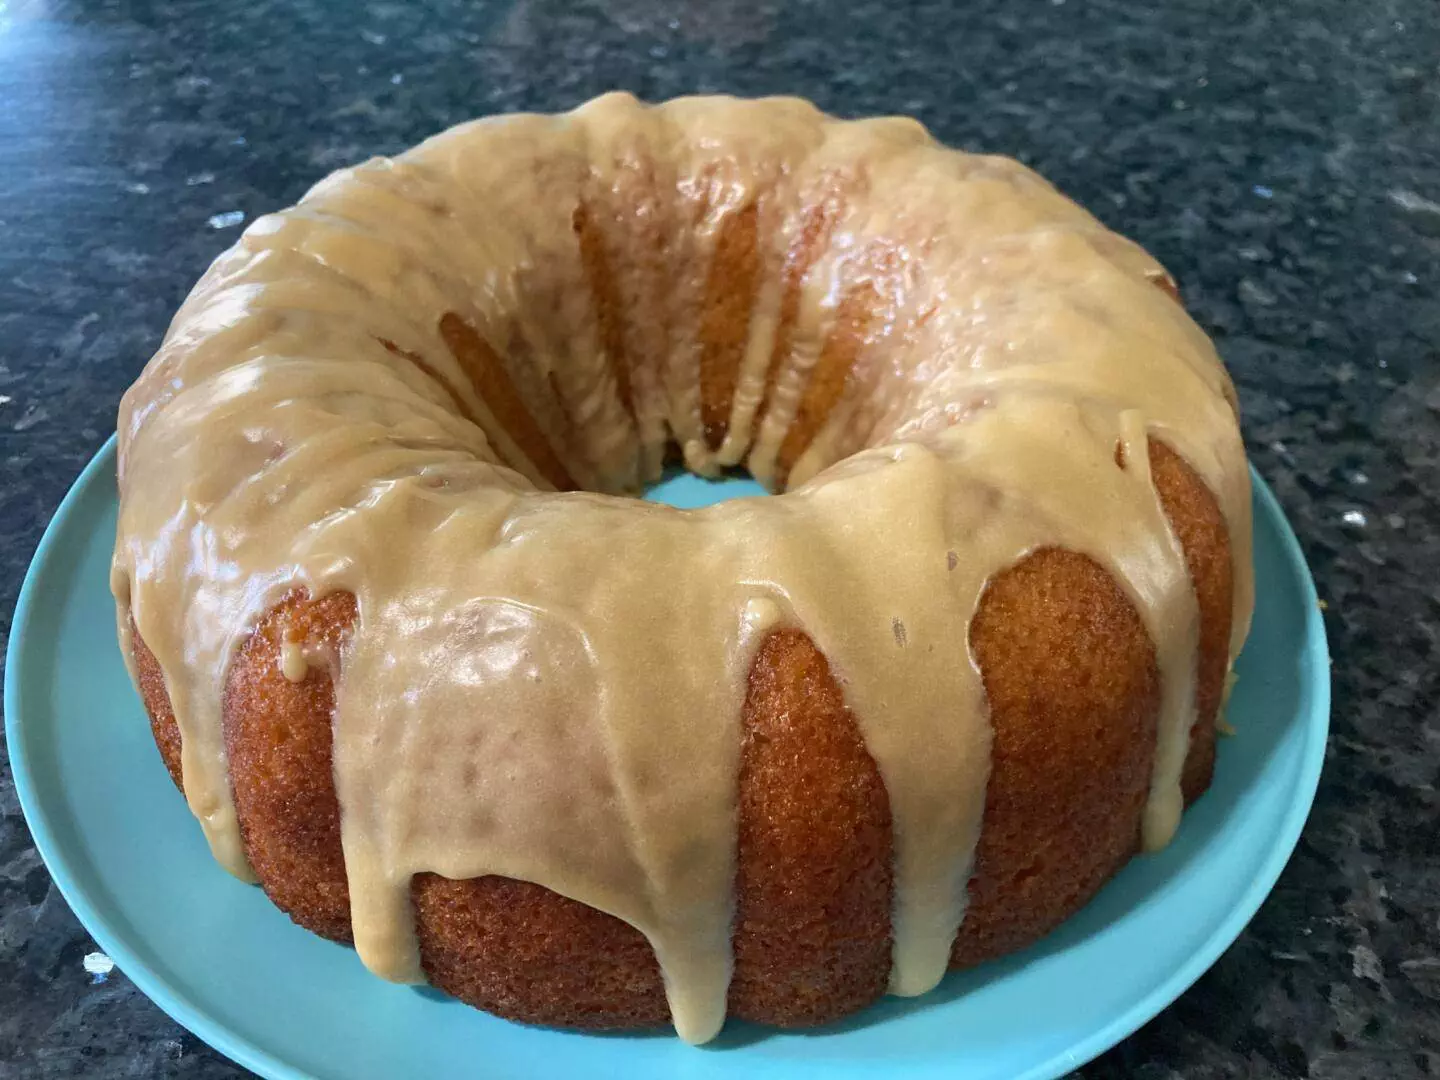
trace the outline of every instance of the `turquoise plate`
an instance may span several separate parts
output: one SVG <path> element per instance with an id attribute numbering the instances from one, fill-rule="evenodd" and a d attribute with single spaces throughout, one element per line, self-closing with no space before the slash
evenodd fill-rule
<path id="1" fill-rule="evenodd" d="M 294 927 L 259 891 L 229 878 L 211 859 L 200 832 L 165 774 L 117 649 L 107 577 L 117 508 L 113 439 L 83 472 L 46 531 L 20 594 L 8 650 L 5 690 L 6 731 L 17 790 L 36 843 L 62 893 L 100 946 L 166 1012 L 223 1053 L 266 1077 L 529 1076 L 537 1073 L 705 1078 L 733 1072 L 780 1078 L 822 1069 L 830 1076 L 872 1077 L 893 1070 L 907 1075 L 1010 1079 L 1060 1076 L 1124 1038 L 1178 997 L 1237 936 L 1274 883 L 1298 837 L 1316 789 L 1328 723 L 1329 669 L 1315 592 L 1300 550 L 1272 495 L 1256 478 L 1255 550 L 1259 605 L 1228 714 L 1237 734 L 1223 741 L 1214 786 L 1187 816 L 1175 842 L 1160 854 L 1134 860 L 1089 906 L 1050 937 L 1022 954 L 947 978 L 937 991 L 919 1000 L 886 1000 L 851 1020 L 810 1034 L 784 1034 L 735 1022 L 712 1044 L 696 1050 L 667 1035 L 590 1036 L 527 1028 L 490 1017 L 428 991 L 390 985 L 366 973 L 353 952 Z M 654 494 L 678 505 L 695 505 L 753 489 L 676 477 Z"/>

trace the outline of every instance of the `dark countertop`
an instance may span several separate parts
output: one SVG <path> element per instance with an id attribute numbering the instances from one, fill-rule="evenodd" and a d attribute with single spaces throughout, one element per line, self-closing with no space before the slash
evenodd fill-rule
<path id="1" fill-rule="evenodd" d="M 839 113 L 912 112 L 950 143 L 1016 154 L 1161 258 L 1181 281 L 1189 308 L 1215 337 L 1239 384 L 1252 459 L 1280 496 L 1316 573 L 1335 661 L 1333 731 L 1315 810 L 1280 884 L 1239 940 L 1176 1005 L 1079 1075 L 1089 1080 L 1235 1077 L 1402 1078 L 1440 1075 L 1440 346 L 1440 26 L 1432 0 L 1316 0 L 1310 4 L 1067 2 L 790 3 L 725 0 L 676 15 L 655 0 L 406 3 L 186 4 L 164 0 L 10 0 L 0 13 L 0 635 L 41 530 L 77 471 L 111 431 L 118 397 L 149 356 L 188 286 L 251 217 L 293 201 L 323 173 L 484 112 L 565 107 L 616 86 L 655 99 L 689 91 L 798 92 Z M 48 879 L 21 819 L 7 763 L 0 766 L 0 1077 L 231 1077 L 242 1073 L 167 1019 L 117 972 L 98 982 L 83 967 L 93 945 Z"/>

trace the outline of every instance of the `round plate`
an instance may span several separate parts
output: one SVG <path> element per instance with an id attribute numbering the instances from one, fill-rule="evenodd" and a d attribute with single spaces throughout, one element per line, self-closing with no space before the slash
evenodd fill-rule
<path id="1" fill-rule="evenodd" d="M 701 1077 L 732 1072 L 778 1077 L 822 1067 L 832 1076 L 872 1077 L 881 1072 L 1007 1079 L 1057 1077 L 1119 1041 L 1172 1001 L 1234 940 L 1276 880 L 1300 833 L 1315 791 L 1328 723 L 1330 670 L 1316 596 L 1300 550 L 1270 491 L 1257 477 L 1255 487 L 1256 616 L 1227 715 L 1237 734 L 1222 741 L 1213 788 L 1187 815 L 1174 843 L 1157 855 L 1135 859 L 1080 914 L 1025 953 L 948 977 L 937 991 L 917 1000 L 888 999 L 847 1021 L 810 1033 L 792 1035 L 733 1022 L 715 1042 L 697 1050 L 669 1035 L 591 1036 L 530 1028 L 489 1017 L 431 991 L 390 985 L 366 972 L 352 951 L 299 930 L 256 889 L 230 878 L 212 861 L 201 834 L 166 775 L 116 646 L 108 573 L 117 506 L 113 439 L 84 471 L 46 530 L 20 595 L 8 649 L 5 690 L 6 731 L 17 790 L 36 843 L 62 893 L 91 934 L 135 983 L 176 1020 L 240 1063 L 270 1078 L 469 1075 L 479 1062 L 490 1077 L 530 1076 L 536 1072 Z M 658 495 L 691 506 L 736 490 L 680 477 Z"/>

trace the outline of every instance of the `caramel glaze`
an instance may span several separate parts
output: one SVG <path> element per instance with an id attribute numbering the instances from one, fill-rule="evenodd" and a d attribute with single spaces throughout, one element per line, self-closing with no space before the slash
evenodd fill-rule
<path id="1" fill-rule="evenodd" d="M 367 965 L 391 978 L 429 980 L 504 1016 L 601 1028 L 671 1020 L 693 1042 L 713 1036 L 727 1012 L 777 1023 L 818 1023 L 890 991 L 923 993 L 946 969 L 1016 948 L 1074 910 L 1137 846 L 1160 846 L 1209 776 L 1220 689 L 1249 622 L 1248 481 L 1229 382 L 1209 343 L 1164 291 L 1165 272 L 1014 162 L 947 152 L 910 121 L 833 122 L 802 102 L 683 99 L 653 109 L 613 94 L 562 117 L 511 117 L 454 128 L 404 156 L 336 174 L 292 210 L 258 221 L 199 283 L 121 411 L 121 518 L 113 577 L 121 634 L 165 756 L 223 863 L 259 876 L 276 902 L 318 933 L 354 941 Z M 561 488 L 624 492 L 655 476 L 670 444 L 700 473 L 739 463 L 788 494 L 687 512 Z"/>

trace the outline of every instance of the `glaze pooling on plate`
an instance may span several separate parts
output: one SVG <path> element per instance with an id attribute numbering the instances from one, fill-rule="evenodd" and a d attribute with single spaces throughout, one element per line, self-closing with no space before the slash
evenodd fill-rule
<path id="1" fill-rule="evenodd" d="M 1154 849 L 1174 833 L 1194 695 L 1198 616 L 1184 557 L 1153 492 L 1145 440 L 1169 443 L 1214 492 L 1229 527 L 1235 570 L 1232 663 L 1250 623 L 1250 488 L 1230 383 L 1209 341 L 1162 288 L 1165 271 L 1015 162 L 942 149 L 911 120 L 832 121 L 802 102 L 686 99 L 651 109 L 614 94 L 561 117 L 513 116 L 460 126 L 395 159 L 371 162 L 324 180 L 296 208 L 258 220 L 198 283 L 120 414 L 120 521 L 112 577 L 124 650 L 132 623 L 158 659 L 181 732 L 185 794 L 222 864 L 246 874 L 219 721 L 228 663 L 257 620 L 293 588 L 354 593 L 360 615 L 338 666 L 334 761 L 356 946 L 367 967 L 393 980 L 421 979 L 408 884 L 422 870 L 460 879 L 495 874 L 534 882 L 634 924 L 655 947 L 678 1033 L 703 1042 L 722 1026 L 729 973 L 740 710 L 750 663 L 769 630 L 802 628 L 832 663 L 888 790 L 896 850 L 892 992 L 918 995 L 940 981 L 961 919 L 989 775 L 990 729 L 977 667 L 935 658 L 962 648 L 986 582 L 1030 552 L 1053 545 L 1088 555 L 1115 576 L 1155 642 L 1163 702 L 1143 838 Z M 685 512 L 616 496 L 654 479 L 672 441 L 696 473 L 738 463 L 786 494 Z M 706 318 L 728 289 L 749 300 L 741 337 Z M 752 278 L 716 281 L 720 251 L 757 244 Z M 703 407 L 700 383 L 729 370 L 728 411 Z M 287 678 L 310 661 L 286 653 Z"/>

